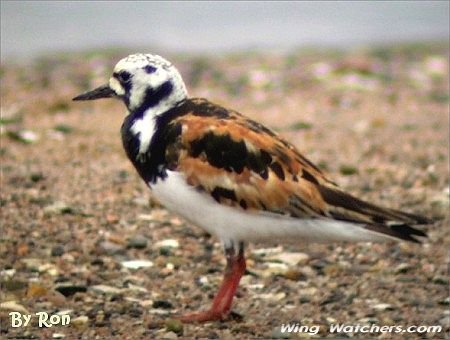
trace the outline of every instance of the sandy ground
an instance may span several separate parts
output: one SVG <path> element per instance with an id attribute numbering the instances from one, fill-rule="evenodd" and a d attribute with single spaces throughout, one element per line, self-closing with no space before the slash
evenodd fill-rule
<path id="1" fill-rule="evenodd" d="M 437 221 L 426 228 L 430 237 L 420 245 L 405 243 L 383 244 L 335 244 L 247 245 L 248 270 L 241 283 L 230 320 L 199 325 L 183 325 L 173 319 L 176 314 L 208 307 L 220 281 L 225 262 L 220 244 L 204 232 L 158 206 L 126 158 L 121 146 L 119 131 L 125 110 L 120 102 L 72 103 L 71 97 L 106 82 L 116 61 L 128 52 L 102 52 L 39 59 L 24 65 L 5 64 L 1 66 L 1 156 L 0 338 L 127 339 L 152 338 L 260 338 L 337 337 L 329 331 L 331 324 L 395 326 L 442 326 L 442 332 L 402 333 L 371 333 L 374 338 L 444 338 L 449 331 L 448 226 L 448 138 L 449 132 L 448 51 L 445 47 L 409 45 L 401 47 L 343 52 L 335 51 L 300 51 L 287 55 L 251 53 L 204 58 L 179 55 L 167 56 L 180 68 L 192 96 L 201 96 L 237 110 L 279 131 L 348 191 L 372 202 L 426 215 Z M 70 324 L 39 328 L 37 312 L 70 316 Z M 12 327 L 10 311 L 33 315 L 28 327 Z M 314 326 L 309 332 L 281 333 L 280 326 L 287 323 Z M 367 338 L 367 333 L 339 333 L 343 337 Z"/>

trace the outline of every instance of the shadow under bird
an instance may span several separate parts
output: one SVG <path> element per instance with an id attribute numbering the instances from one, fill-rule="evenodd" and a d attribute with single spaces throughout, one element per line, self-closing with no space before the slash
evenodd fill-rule
<path id="1" fill-rule="evenodd" d="M 200 322 L 227 318 L 240 280 L 246 269 L 244 242 L 312 242 L 357 241 L 372 242 L 399 240 L 418 242 L 420 237 L 426 237 L 425 232 L 412 226 L 431 223 L 429 219 L 421 216 L 375 205 L 357 198 L 343 191 L 292 145 L 273 131 L 235 111 L 217 105 L 205 99 L 189 97 L 180 73 L 172 64 L 160 56 L 148 54 L 135 54 L 118 61 L 108 84 L 75 97 L 76 101 L 115 98 L 122 100 L 129 111 L 121 127 L 122 142 L 127 155 L 139 174 L 159 201 L 168 209 L 217 237 L 224 245 L 227 263 L 222 284 L 209 310 L 180 316 L 183 322 Z"/>

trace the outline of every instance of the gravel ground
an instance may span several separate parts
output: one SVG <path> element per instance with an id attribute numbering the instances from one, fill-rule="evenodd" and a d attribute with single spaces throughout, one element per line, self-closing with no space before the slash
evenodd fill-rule
<path id="1" fill-rule="evenodd" d="M 6 64 L 1 65 L 1 156 L 0 338 L 126 339 L 153 338 L 268 338 L 337 337 L 328 330 L 331 324 L 374 324 L 382 326 L 441 325 L 441 333 L 371 333 L 374 338 L 445 338 L 450 324 L 448 260 L 449 237 L 448 144 L 449 127 L 448 48 L 440 46 L 407 45 L 395 47 L 353 51 L 299 51 L 291 54 L 247 53 L 205 58 L 185 55 L 166 55 L 178 66 L 193 96 L 201 96 L 244 113 L 279 131 L 347 190 L 372 202 L 423 214 L 435 219 L 436 223 L 427 227 L 430 238 L 420 245 L 405 243 L 383 244 L 335 244 L 247 245 L 248 271 L 242 280 L 229 321 L 184 326 L 172 318 L 178 313 L 208 307 L 219 283 L 225 263 L 220 244 L 200 229 L 187 223 L 158 205 L 137 175 L 122 150 L 119 133 L 125 107 L 118 102 L 71 103 L 71 97 L 105 82 L 115 62 L 130 51 L 107 51 L 43 58 L 22 65 Z M 70 324 L 39 327 L 36 312 L 71 316 Z M 319 332 L 283 334 L 279 326 L 288 322 L 320 327 Z M 9 314 L 11 310 L 34 315 L 28 327 L 12 328 Z M 367 338 L 367 333 L 340 333 L 341 337 Z"/>

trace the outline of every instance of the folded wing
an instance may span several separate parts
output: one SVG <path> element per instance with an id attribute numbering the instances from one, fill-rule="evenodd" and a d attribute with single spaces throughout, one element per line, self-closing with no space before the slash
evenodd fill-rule
<path id="1" fill-rule="evenodd" d="M 198 99 L 192 103 L 191 111 L 174 119 L 167 127 L 181 132 L 179 137 L 166 149 L 166 157 L 172 170 L 182 171 L 186 177 L 186 181 L 197 189 L 210 195 L 219 203 L 245 210 L 251 213 L 268 212 L 298 218 L 332 219 L 360 224 L 364 228 L 396 238 L 411 241 L 418 242 L 415 236 L 427 236 L 424 232 L 410 226 L 431 223 L 427 218 L 391 209 L 384 208 L 365 202 L 342 191 L 312 163 L 298 152 L 294 147 L 272 131 L 236 112 L 227 110 L 204 100 Z"/>

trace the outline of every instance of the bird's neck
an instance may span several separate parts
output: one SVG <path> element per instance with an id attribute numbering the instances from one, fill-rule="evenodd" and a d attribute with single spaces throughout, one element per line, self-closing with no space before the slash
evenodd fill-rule
<path id="1" fill-rule="evenodd" d="M 172 82 L 166 82 L 156 89 L 154 90 L 147 90 L 139 106 L 134 109 L 129 107 L 130 116 L 132 123 L 130 127 L 130 131 L 139 141 L 139 154 L 145 154 L 149 147 L 153 136 L 157 127 L 157 118 L 161 116 L 165 113 L 178 106 L 187 99 L 187 92 L 184 84 L 174 86 Z"/>

